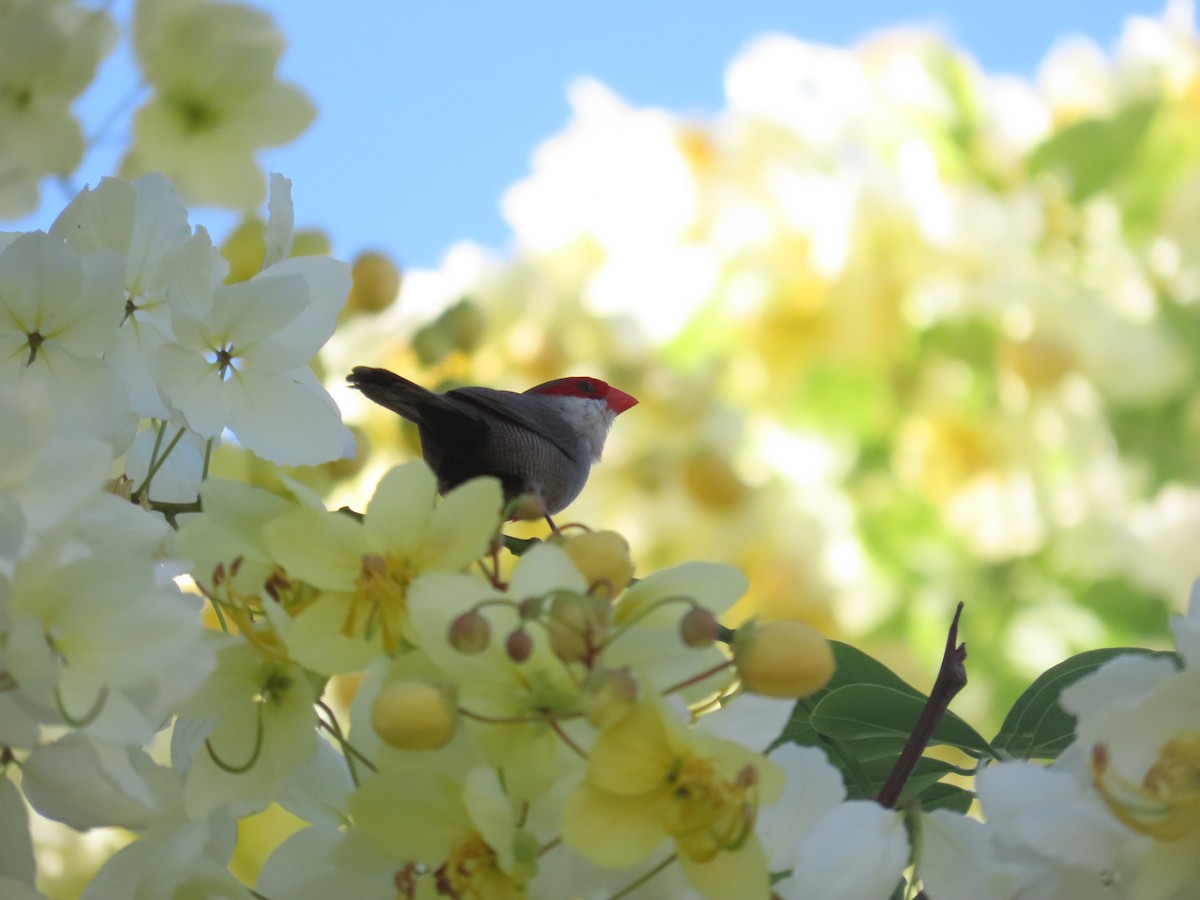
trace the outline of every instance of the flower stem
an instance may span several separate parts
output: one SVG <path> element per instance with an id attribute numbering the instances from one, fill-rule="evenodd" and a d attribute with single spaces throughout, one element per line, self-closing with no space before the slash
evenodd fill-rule
<path id="1" fill-rule="evenodd" d="M 557 720 L 551 719 L 550 722 L 551 727 L 558 736 L 566 745 L 583 759 L 587 759 L 587 754 L 562 728 L 560 724 Z"/>
<path id="2" fill-rule="evenodd" d="M 656 866 L 649 870 L 633 882 L 626 886 L 617 893 L 612 895 L 608 900 L 618 900 L 629 895 L 663 871 L 677 859 L 677 854 L 672 853 Z"/>
<path id="3" fill-rule="evenodd" d="M 155 445 L 147 475 L 139 487 L 134 492 L 133 497 L 137 502 L 148 489 L 153 478 L 157 473 L 167 458 L 181 439 L 186 429 L 182 426 L 160 456 L 156 455 L 166 424 L 165 420 L 160 426 L 159 432 Z"/>
<path id="4" fill-rule="evenodd" d="M 661 694 L 665 695 L 670 694 L 705 680 L 733 666 L 733 660 L 724 660 L 719 664 L 675 684 L 663 690 Z"/>

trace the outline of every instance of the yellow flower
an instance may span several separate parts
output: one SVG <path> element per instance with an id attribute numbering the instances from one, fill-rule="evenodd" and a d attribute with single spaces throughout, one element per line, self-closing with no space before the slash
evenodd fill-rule
<path id="1" fill-rule="evenodd" d="M 613 867 L 631 865 L 652 855 L 666 839 L 674 841 L 681 865 L 692 886 L 709 899 L 768 897 L 769 883 L 764 853 L 754 830 L 759 804 L 775 802 L 782 788 L 783 775 L 775 764 L 738 744 L 687 729 L 656 696 L 636 704 L 600 734 L 589 756 L 586 778 L 567 801 L 563 824 L 563 840 L 595 864 Z"/>
<path id="2" fill-rule="evenodd" d="M 373 846 L 398 862 L 423 864 L 426 873 L 418 877 L 437 883 L 437 895 L 477 900 L 518 900 L 526 896 L 525 886 L 533 871 L 533 859 L 537 851 L 535 839 L 515 825 L 519 815 L 504 792 L 496 772 L 488 767 L 469 768 L 470 751 L 460 742 L 441 752 L 383 757 L 379 772 L 368 777 L 351 798 L 350 807 L 358 829 Z M 418 888 L 418 897 L 429 895 Z"/>
<path id="3" fill-rule="evenodd" d="M 266 524 L 264 531 L 270 555 L 283 566 L 289 579 L 295 579 L 322 592 L 314 599 L 290 610 L 295 615 L 286 637 L 294 657 L 312 669 L 325 673 L 357 671 L 379 652 L 396 653 L 405 641 L 413 641 L 408 611 L 408 590 L 424 573 L 460 571 L 486 551 L 498 525 L 503 496 L 495 479 L 477 479 L 450 492 L 442 503 L 435 506 L 436 479 L 424 463 L 415 462 L 393 469 L 382 479 L 361 521 L 343 513 L 303 509 Z M 280 597 L 288 604 L 286 587 Z"/>

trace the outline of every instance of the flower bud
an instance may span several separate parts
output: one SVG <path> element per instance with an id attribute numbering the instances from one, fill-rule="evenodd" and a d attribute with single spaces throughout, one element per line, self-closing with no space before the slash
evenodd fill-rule
<path id="1" fill-rule="evenodd" d="M 679 628 L 682 641 L 686 646 L 697 649 L 701 649 L 712 645 L 719 631 L 719 624 L 712 612 L 700 606 L 694 606 L 680 620 Z"/>
<path id="2" fill-rule="evenodd" d="M 398 296 L 401 284 L 401 274 L 390 258 L 379 252 L 370 251 L 360 254 L 354 261 L 352 267 L 352 285 L 346 304 L 347 310 L 369 312 L 379 312 L 392 304 Z"/>
<path id="3" fill-rule="evenodd" d="M 390 746 L 404 750 L 436 749 L 445 745 L 452 739 L 457 722 L 457 705 L 453 690 L 449 687 L 418 680 L 401 680 L 384 685 L 372 704 L 371 715 L 372 726 L 381 739 Z"/>
<path id="4" fill-rule="evenodd" d="M 734 662 L 745 690 L 765 696 L 781 698 L 797 698 L 807 696 L 821 689 L 831 679 L 835 666 L 832 651 L 826 639 L 810 625 L 793 621 L 762 623 L 751 621 L 738 628 L 733 641 Z"/>
<path id="5" fill-rule="evenodd" d="M 580 685 L 580 701 L 585 717 L 590 724 L 599 729 L 611 722 L 638 700 L 638 685 L 627 667 L 619 669 L 598 669 L 590 672 Z"/>
<path id="6" fill-rule="evenodd" d="M 588 638 L 591 629 L 584 598 L 576 595 L 565 593 L 554 596 L 550 604 L 545 624 L 551 648 L 558 658 L 567 663 L 584 661 L 587 657 L 589 649 Z"/>
<path id="7" fill-rule="evenodd" d="M 518 628 L 509 634 L 505 645 L 508 656 L 516 663 L 522 663 L 529 658 L 533 650 L 533 640 L 524 628 Z"/>
<path id="8" fill-rule="evenodd" d="M 448 631 L 448 642 L 455 649 L 464 654 L 477 654 L 486 649 L 490 642 L 490 625 L 487 619 L 476 610 L 471 610 L 460 615 L 453 620 Z"/>
<path id="9" fill-rule="evenodd" d="M 629 545 L 622 536 L 612 531 L 596 531 L 576 535 L 566 540 L 562 547 L 574 565 L 585 578 L 590 591 L 598 586 L 603 586 L 608 597 L 612 598 L 621 593 L 631 581 L 634 567 L 630 555 Z"/>
<path id="10" fill-rule="evenodd" d="M 537 493 L 522 493 L 511 500 L 507 508 L 510 519 L 518 521 L 540 521 L 546 516 L 547 510 L 544 499 Z"/>

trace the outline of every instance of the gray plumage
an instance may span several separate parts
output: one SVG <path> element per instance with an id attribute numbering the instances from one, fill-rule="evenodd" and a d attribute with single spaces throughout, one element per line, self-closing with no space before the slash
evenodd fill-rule
<path id="1" fill-rule="evenodd" d="M 522 493 L 539 493 L 549 514 L 557 513 L 575 499 L 586 484 L 592 463 L 599 459 L 607 431 L 616 415 L 637 401 L 596 379 L 560 379 L 521 393 L 478 387 L 455 388 L 440 395 L 384 369 L 356 366 L 347 381 L 374 402 L 417 424 L 424 458 L 437 477 L 441 494 L 469 479 L 487 474 L 500 479 L 507 501 Z"/>

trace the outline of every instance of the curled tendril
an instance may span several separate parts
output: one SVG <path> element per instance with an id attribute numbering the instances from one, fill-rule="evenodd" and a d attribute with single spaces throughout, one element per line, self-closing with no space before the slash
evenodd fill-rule
<path id="1" fill-rule="evenodd" d="M 84 728 L 97 718 L 105 706 L 108 695 L 108 686 L 102 686 L 93 704 L 83 715 L 78 717 L 74 716 L 67 711 L 61 694 L 57 686 L 54 691 L 54 698 L 57 711 L 66 723 L 75 728 Z"/>
<path id="2" fill-rule="evenodd" d="M 226 762 L 218 755 L 209 739 L 205 738 L 205 747 L 212 761 L 221 769 L 230 774 L 243 774 L 251 769 L 257 761 L 261 754 L 263 744 L 265 728 L 264 723 L 264 706 L 263 702 L 257 702 L 256 731 L 255 742 L 249 759 L 243 765 L 232 765 Z"/>

